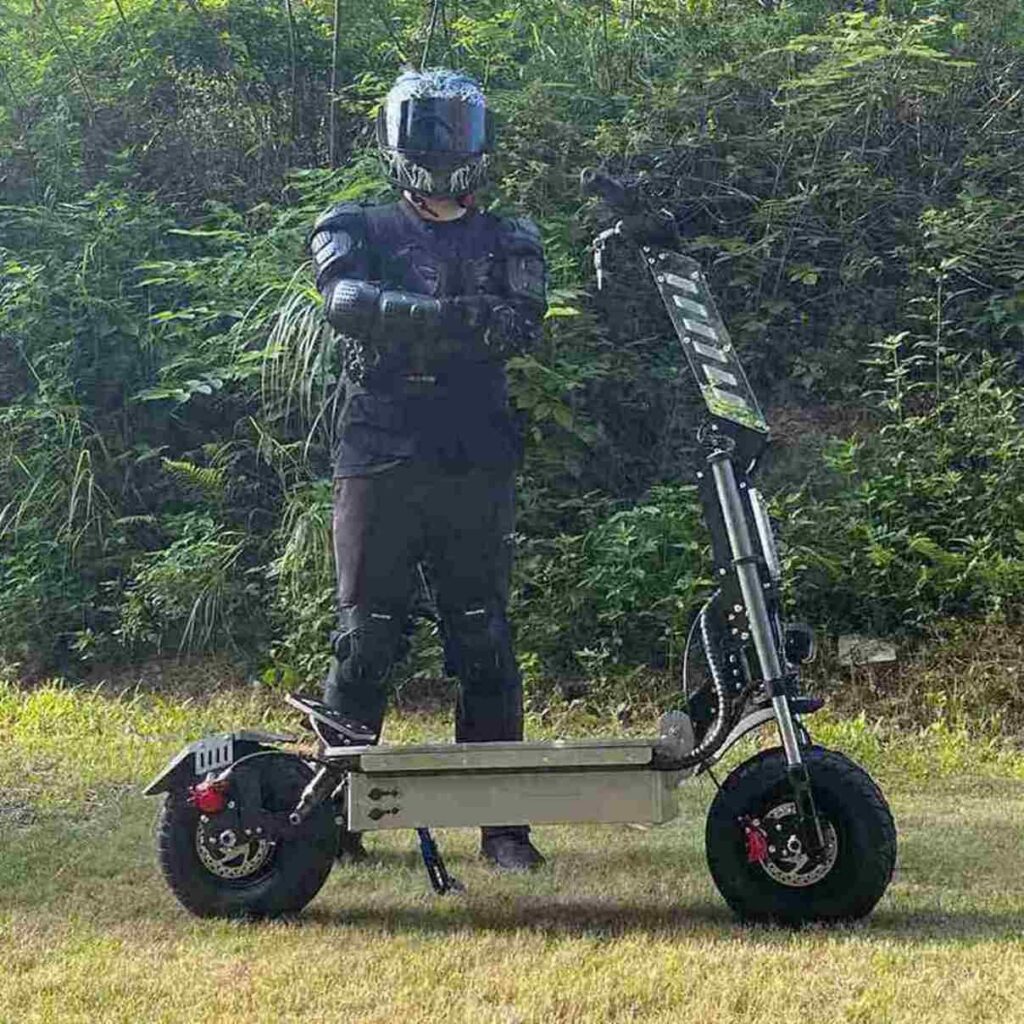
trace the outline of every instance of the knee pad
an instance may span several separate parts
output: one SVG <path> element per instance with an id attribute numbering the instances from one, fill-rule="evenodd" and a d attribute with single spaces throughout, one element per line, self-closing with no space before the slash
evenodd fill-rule
<path id="1" fill-rule="evenodd" d="M 343 682 L 376 683 L 383 680 L 394 663 L 404 657 L 408 649 L 408 641 L 403 632 L 403 619 L 396 615 L 353 608 L 349 614 L 349 628 L 345 631 L 332 634 L 332 648 L 338 663 L 338 672 Z"/>
<path id="2" fill-rule="evenodd" d="M 508 621 L 503 610 L 481 608 L 450 612 L 444 616 L 446 669 L 466 684 L 504 686 L 514 679 L 517 673 Z"/>

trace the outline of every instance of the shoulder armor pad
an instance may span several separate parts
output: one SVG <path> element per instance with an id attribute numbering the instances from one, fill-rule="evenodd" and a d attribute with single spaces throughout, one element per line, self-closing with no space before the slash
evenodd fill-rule
<path id="1" fill-rule="evenodd" d="M 309 239 L 309 248 L 313 259 L 317 286 L 320 287 L 325 278 L 338 276 L 352 270 L 363 260 L 367 237 L 365 209 L 356 203 L 342 203 L 332 208 L 317 219 Z"/>
<path id="2" fill-rule="evenodd" d="M 336 226 L 344 228 L 350 228 L 364 223 L 365 208 L 360 204 L 352 202 L 345 202 L 336 205 L 320 215 L 315 222 L 312 234 Z"/>

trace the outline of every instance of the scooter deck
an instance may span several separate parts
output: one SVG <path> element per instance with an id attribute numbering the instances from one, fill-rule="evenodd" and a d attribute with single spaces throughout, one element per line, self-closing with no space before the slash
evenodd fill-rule
<path id="1" fill-rule="evenodd" d="M 665 822 L 677 814 L 676 789 L 680 774 L 650 768 L 656 740 L 611 738 L 540 742 L 474 743 L 337 749 L 337 754 L 353 760 L 347 783 L 347 827 L 355 832 L 411 828 L 533 824 L 564 822 Z"/>
<path id="2" fill-rule="evenodd" d="M 446 772 L 500 770 L 516 771 L 593 768 L 619 766 L 642 766 L 651 764 L 656 739 L 588 738 L 577 740 L 465 743 L 389 746 L 385 745 L 357 748 L 348 746 L 328 747 L 321 752 L 325 758 L 341 757 L 351 761 L 357 758 L 358 771 L 366 774 L 422 772 Z"/>

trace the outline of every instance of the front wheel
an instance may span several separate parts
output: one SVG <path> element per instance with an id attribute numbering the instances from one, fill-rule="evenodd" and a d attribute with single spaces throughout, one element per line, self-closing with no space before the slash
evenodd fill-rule
<path id="1" fill-rule="evenodd" d="M 198 811 L 188 803 L 185 792 L 168 792 L 157 823 L 157 856 L 165 879 L 180 904 L 199 917 L 274 917 L 298 912 L 316 895 L 330 873 L 336 851 L 338 833 L 332 802 L 325 801 L 314 808 L 299 838 L 273 841 L 256 836 L 238 835 L 236 829 L 216 829 L 202 820 Z M 264 811 L 285 813 L 293 809 L 313 773 L 306 764 L 293 754 L 275 753 L 256 757 L 235 770 L 250 776 L 244 791 L 258 795 Z"/>
<path id="2" fill-rule="evenodd" d="M 811 746 L 803 753 L 825 841 L 823 855 L 812 860 L 803 852 L 797 828 L 798 818 L 783 752 L 779 749 L 766 750 L 740 765 L 728 776 L 709 808 L 705 835 L 706 855 L 713 880 L 729 906 L 744 920 L 795 923 L 857 919 L 869 914 L 884 893 L 893 874 L 896 856 L 896 830 L 890 810 L 878 786 L 864 770 L 839 752 Z M 756 830 L 756 843 L 751 843 L 750 829 Z"/>

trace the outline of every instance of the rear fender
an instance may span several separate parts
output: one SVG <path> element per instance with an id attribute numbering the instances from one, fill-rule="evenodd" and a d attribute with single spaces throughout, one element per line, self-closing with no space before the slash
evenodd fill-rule
<path id="1" fill-rule="evenodd" d="M 203 779 L 210 773 L 227 767 L 239 758 L 262 749 L 273 749 L 266 745 L 295 742 L 296 736 L 253 730 L 241 730 L 236 732 L 212 734 L 190 743 L 175 755 L 160 772 L 143 790 L 143 795 L 154 795 L 172 790 L 183 789 Z"/>

